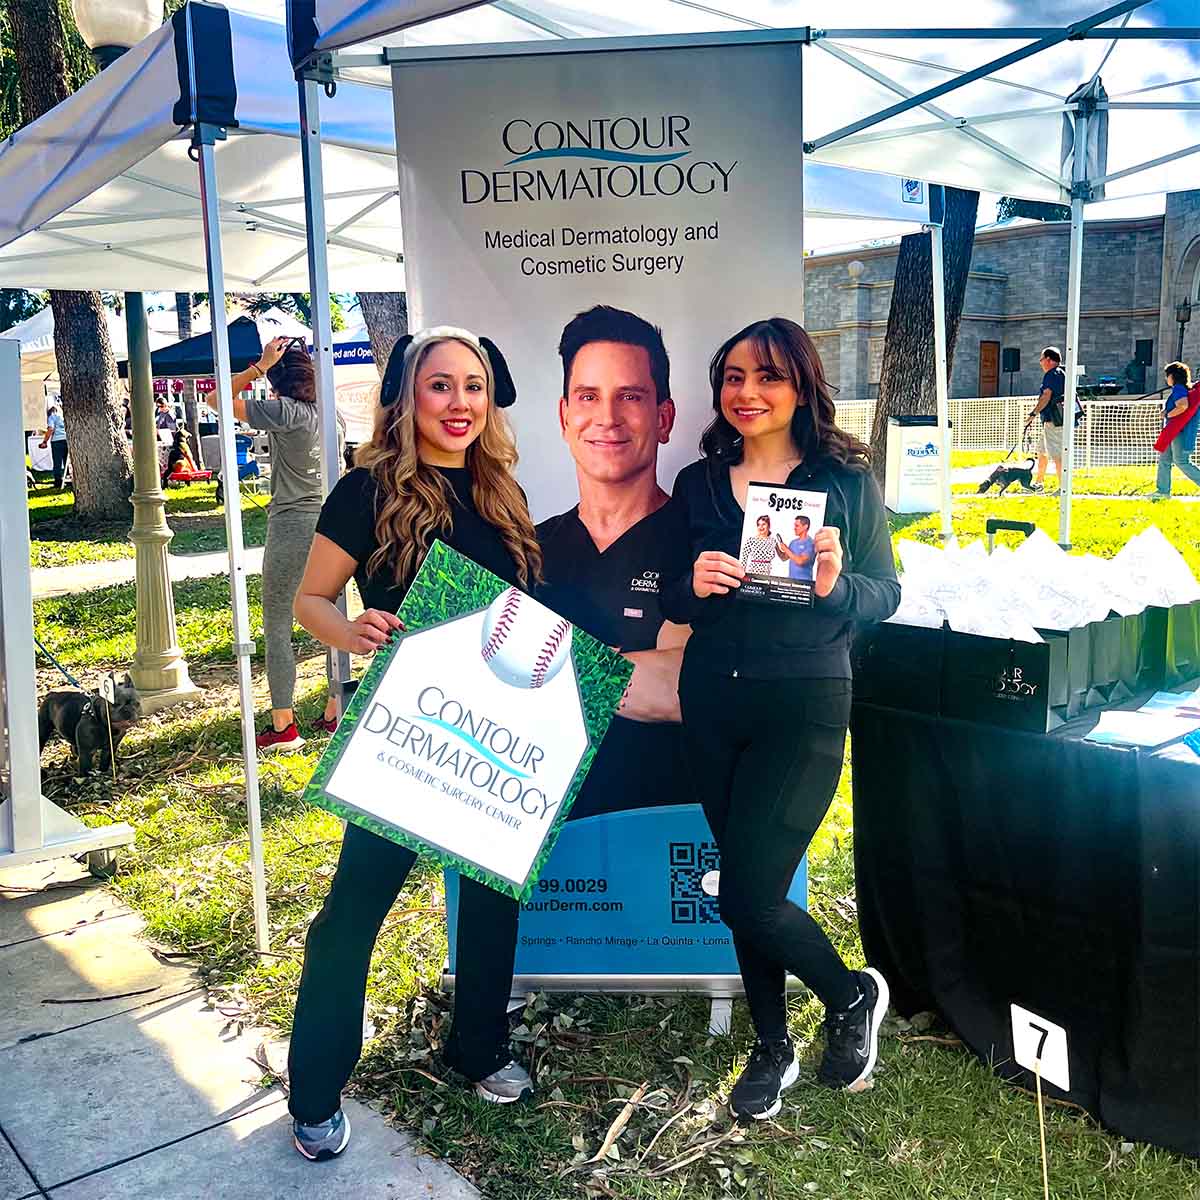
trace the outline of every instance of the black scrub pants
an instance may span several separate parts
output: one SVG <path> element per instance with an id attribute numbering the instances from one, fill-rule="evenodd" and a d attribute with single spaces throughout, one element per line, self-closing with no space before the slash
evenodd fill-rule
<path id="1" fill-rule="evenodd" d="M 360 1056 L 367 975 L 375 939 L 417 856 L 414 852 L 350 823 L 346 828 L 338 867 L 323 907 L 309 928 L 289 1054 L 290 1112 L 300 1122 L 313 1125 L 331 1117 L 341 1105 L 341 1093 Z M 443 1053 L 446 1063 L 472 1080 L 481 1080 L 509 1061 L 507 1010 L 513 972 L 519 908 L 515 900 L 462 876 L 459 907 L 454 1022 Z"/>
<path id="2" fill-rule="evenodd" d="M 787 1035 L 785 981 L 787 971 L 798 977 L 831 1009 L 847 1009 L 859 998 L 859 984 L 814 918 L 786 897 L 795 872 L 829 806 L 840 779 L 851 700 L 850 679 L 751 679 L 713 674 L 686 654 L 679 684 L 685 749 L 691 775 L 721 855 L 719 899 L 721 917 L 731 929 L 752 1020 L 761 1039 L 778 1041 Z"/>

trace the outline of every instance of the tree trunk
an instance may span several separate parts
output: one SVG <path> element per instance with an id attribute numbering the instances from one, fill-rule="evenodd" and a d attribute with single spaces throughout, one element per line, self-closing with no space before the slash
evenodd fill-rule
<path id="1" fill-rule="evenodd" d="M 50 300 L 54 316 L 55 344 L 63 412 L 72 471 L 75 515 L 79 518 L 100 521 L 122 521 L 130 518 L 130 495 L 132 480 L 132 457 L 124 432 L 124 408 L 115 377 L 115 365 L 105 313 L 98 292 L 50 291 Z"/>
<path id="2" fill-rule="evenodd" d="M 198 468 L 202 468 L 204 464 L 199 428 L 196 383 L 194 379 L 186 379 L 184 383 L 183 399 L 185 414 L 185 424 L 191 440 L 194 459 Z M 187 292 L 175 292 L 178 337 L 182 341 L 192 336 L 192 294 Z"/>
<path id="3" fill-rule="evenodd" d="M 389 292 L 382 293 L 358 292 L 360 306 L 369 334 L 374 361 L 381 379 L 385 371 L 392 347 L 398 339 L 408 333 L 408 318 L 407 301 L 405 293 Z"/>
<path id="4" fill-rule="evenodd" d="M 101 298 L 98 292 L 61 291 L 49 293 L 55 321 L 55 346 L 74 485 L 76 517 L 87 520 L 125 520 L 130 516 L 129 496 L 132 479 L 132 458 L 124 437 L 123 406 L 116 379 L 116 368 Z M 70 96 L 63 29 L 57 0 L 25 0 L 6 6 L 18 73 L 24 121 L 31 122 Z"/>
<path id="5" fill-rule="evenodd" d="M 931 253 L 931 236 L 927 233 L 905 235 L 898 255 L 871 439 L 875 475 L 882 488 L 885 477 L 887 427 L 890 415 L 936 415 L 935 363 Z M 947 187 L 943 245 L 946 319 L 947 375 L 951 373 L 973 249 L 978 193 Z"/>

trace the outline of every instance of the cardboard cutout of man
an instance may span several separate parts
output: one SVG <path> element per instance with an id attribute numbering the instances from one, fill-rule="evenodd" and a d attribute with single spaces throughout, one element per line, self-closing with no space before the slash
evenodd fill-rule
<path id="1" fill-rule="evenodd" d="M 659 329 L 635 314 L 600 305 L 574 317 L 564 329 L 559 347 L 564 377 L 558 412 L 561 432 L 576 464 L 579 505 L 540 524 L 537 531 L 544 554 L 548 604 L 596 637 L 620 650 L 636 665 L 630 686 L 572 811 L 573 817 L 689 800 L 679 734 L 678 676 L 689 628 L 666 621 L 659 604 L 664 582 L 691 569 L 687 528 L 657 480 L 658 447 L 669 442 L 676 411 L 670 392 L 669 360 Z"/>

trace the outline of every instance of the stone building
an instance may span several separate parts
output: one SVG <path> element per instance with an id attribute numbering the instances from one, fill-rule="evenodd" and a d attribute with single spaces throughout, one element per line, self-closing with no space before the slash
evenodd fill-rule
<path id="1" fill-rule="evenodd" d="M 1178 302 L 1190 297 L 1195 315 L 1185 328 L 1184 360 L 1200 367 L 1200 190 L 1168 194 L 1165 214 L 1145 218 L 1089 221 L 1085 224 L 1079 362 L 1086 367 L 1085 383 L 1115 375 L 1126 392 L 1125 367 L 1139 355 L 1145 363 L 1145 391 L 1161 385 L 1161 367 L 1176 357 L 1179 345 Z M 1046 344 L 1065 348 L 1069 226 L 1068 222 L 995 227 L 977 232 L 950 384 L 951 397 L 1008 395 L 1033 394 L 1041 377 L 1038 355 Z M 815 339 L 828 373 L 842 400 L 876 398 L 898 249 L 895 245 L 813 256 L 805 262 L 806 326 Z M 1020 369 L 1011 375 L 1002 371 L 1004 349 L 1020 351 Z"/>

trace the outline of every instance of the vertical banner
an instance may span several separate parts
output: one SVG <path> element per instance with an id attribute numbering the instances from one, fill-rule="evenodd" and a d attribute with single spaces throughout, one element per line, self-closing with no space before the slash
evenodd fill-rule
<path id="1" fill-rule="evenodd" d="M 745 324 L 775 315 L 803 318 L 803 173 L 800 42 L 737 37 L 726 42 L 582 52 L 574 48 L 488 57 L 433 57 L 419 50 L 392 69 L 411 326 L 460 325 L 493 339 L 506 355 L 520 399 L 507 413 L 516 430 L 521 478 L 535 523 L 570 515 L 588 483 L 559 424 L 564 371 L 557 348 L 568 321 L 599 304 L 626 310 L 661 328 L 669 361 L 674 420 L 667 442 L 655 446 L 657 481 L 669 491 L 680 468 L 697 457 L 699 436 L 713 416 L 708 366 L 716 348 Z M 717 907 L 719 880 L 716 847 L 689 786 L 676 725 L 643 725 L 617 717 L 597 756 L 590 779 L 602 779 L 603 812 L 569 822 L 521 916 L 516 975 L 529 986 L 646 984 L 652 977 L 727 994 L 737 989 L 736 960 Z M 658 648 L 660 579 L 679 569 L 677 548 L 654 551 L 655 513 L 629 531 L 602 574 L 589 576 L 607 623 L 600 640 L 628 651 Z M 455 973 L 455 880 L 447 884 L 451 974 Z M 796 902 L 806 900 L 803 863 L 792 890 Z M 599 391 L 615 384 L 588 377 Z"/>
<path id="2" fill-rule="evenodd" d="M 511 411 L 521 457 L 520 475 L 536 522 L 577 502 L 574 465 L 561 440 L 557 412 L 563 377 L 556 348 L 564 326 L 574 315 L 599 303 L 627 309 L 661 327 L 670 361 L 677 422 L 658 464 L 660 483 L 669 490 L 680 467 L 697 457 L 697 441 L 712 412 L 707 370 L 712 353 L 728 336 L 753 320 L 778 314 L 803 319 L 801 45 L 796 41 L 561 53 L 401 62 L 392 69 L 411 326 L 459 324 L 498 342 L 511 366 L 521 401 Z"/>

